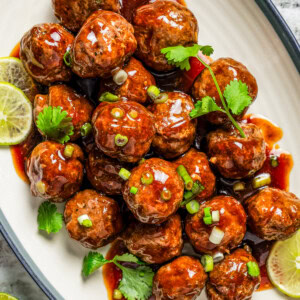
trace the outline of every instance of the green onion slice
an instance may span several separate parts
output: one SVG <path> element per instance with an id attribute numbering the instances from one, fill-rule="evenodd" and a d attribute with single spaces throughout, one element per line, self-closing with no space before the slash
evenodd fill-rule
<path id="1" fill-rule="evenodd" d="M 271 182 L 271 175 L 268 173 L 262 173 L 253 178 L 252 183 L 253 188 L 256 189 L 270 184 Z"/>
<path id="2" fill-rule="evenodd" d="M 119 97 L 109 92 L 106 92 L 102 94 L 99 99 L 100 102 L 117 102 L 119 99 Z"/>
<path id="3" fill-rule="evenodd" d="M 138 190 L 138 188 L 133 186 L 130 188 L 130 193 L 135 194 L 133 195 L 137 194 Z"/>
<path id="4" fill-rule="evenodd" d="M 257 263 L 253 261 L 251 261 L 247 263 L 248 274 L 253 277 L 258 277 L 260 275 L 260 271 L 259 267 Z"/>
<path id="5" fill-rule="evenodd" d="M 159 88 L 153 85 L 151 86 L 147 89 L 147 93 L 152 100 L 156 99 L 160 94 L 160 92 Z"/>
<path id="6" fill-rule="evenodd" d="M 81 128 L 81 135 L 84 137 L 88 136 L 91 132 L 92 130 L 92 125 L 89 123 L 85 123 Z"/>
<path id="7" fill-rule="evenodd" d="M 211 272 L 213 270 L 214 266 L 214 264 L 213 257 L 209 255 L 203 255 L 201 258 L 201 262 L 204 268 L 205 272 Z"/>
<path id="8" fill-rule="evenodd" d="M 124 180 L 128 180 L 131 174 L 131 172 L 124 168 L 121 168 L 119 172 L 119 176 Z"/>
<path id="9" fill-rule="evenodd" d="M 92 222 L 88 215 L 86 214 L 79 216 L 77 220 L 78 220 L 79 224 L 84 227 L 88 227 L 86 228 L 92 227 Z"/>
<path id="10" fill-rule="evenodd" d="M 141 177 L 141 182 L 145 185 L 149 185 L 153 182 L 154 178 L 152 173 L 149 171 L 147 171 L 143 173 Z"/>
<path id="11" fill-rule="evenodd" d="M 64 150 L 64 156 L 68 158 L 71 158 L 75 149 L 74 146 L 70 145 L 67 145 Z"/>
<path id="12" fill-rule="evenodd" d="M 199 203 L 197 202 L 199 201 L 194 200 L 190 201 L 187 205 L 186 203 L 186 208 L 189 213 L 191 214 L 195 214 L 199 211 L 200 207 Z"/>
<path id="13" fill-rule="evenodd" d="M 194 184 L 192 179 L 188 173 L 186 169 L 183 165 L 179 165 L 181 166 L 178 166 L 176 170 L 178 174 L 182 177 L 183 181 L 184 181 L 186 190 L 191 190 L 193 188 L 193 184 Z"/>
<path id="14" fill-rule="evenodd" d="M 70 67 L 72 62 L 71 60 L 71 57 L 70 50 L 67 50 L 64 55 L 63 58 L 65 65 L 68 65 L 66 66 Z"/>
<path id="15" fill-rule="evenodd" d="M 128 142 L 128 137 L 126 136 L 120 135 L 122 134 L 117 134 L 115 137 L 115 145 L 121 147 L 125 146 Z"/>

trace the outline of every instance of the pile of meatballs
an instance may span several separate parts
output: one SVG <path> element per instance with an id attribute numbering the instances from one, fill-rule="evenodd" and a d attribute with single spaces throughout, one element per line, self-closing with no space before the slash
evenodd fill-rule
<path id="1" fill-rule="evenodd" d="M 55 13 L 61 24 L 48 23 L 36 25 L 22 37 L 20 49 L 20 57 L 26 70 L 45 92 L 37 95 L 33 100 L 35 121 L 44 108 L 60 106 L 72 119 L 74 130 L 69 143 L 63 144 L 47 139 L 35 146 L 26 160 L 26 171 L 33 195 L 56 203 L 65 201 L 64 220 L 70 236 L 87 248 L 98 249 L 117 239 L 122 239 L 129 252 L 149 264 L 161 264 L 154 278 L 153 293 L 155 299 L 195 299 L 205 286 L 208 299 L 249 299 L 260 283 L 260 276 L 250 276 L 247 271 L 247 263 L 255 260 L 249 247 L 244 248 L 240 246 L 247 228 L 263 240 L 284 240 L 300 228 L 300 200 L 292 193 L 269 187 L 262 188 L 242 203 L 232 196 L 218 195 L 216 191 L 216 176 L 233 179 L 244 179 L 254 175 L 263 165 L 266 159 L 266 144 L 261 130 L 255 125 L 241 122 L 246 111 L 235 117 L 247 136 L 243 139 L 223 112 L 212 112 L 198 120 L 191 120 L 189 114 L 193 110 L 195 102 L 209 95 L 221 106 L 221 101 L 209 71 L 205 69 L 199 74 L 188 94 L 178 90 L 166 90 L 167 100 L 162 103 L 154 103 L 147 92 L 149 87 L 158 85 L 152 73 L 167 75 L 176 68 L 169 64 L 161 52 L 163 48 L 177 45 L 190 46 L 198 42 L 198 26 L 196 18 L 188 8 L 174 1 L 159 0 L 137 7 L 133 14 L 131 23 L 121 15 L 122 8 L 118 0 L 52 0 Z M 210 63 L 222 91 L 234 79 L 246 83 L 253 103 L 257 95 L 258 90 L 255 78 L 244 65 L 231 58 L 220 58 Z M 201 204 L 198 212 L 189 215 L 181 205 L 185 191 L 184 180 L 175 170 L 182 165 L 193 180 L 201 183 L 203 190 L 194 198 Z M 97 97 L 106 92 L 112 93 L 119 101 L 93 103 L 81 89 L 74 89 L 73 78 L 90 79 L 99 78 L 95 87 Z M 217 263 L 208 275 L 197 257 L 182 255 L 184 236 L 198 254 L 225 254 L 225 258 Z M 208 207 L 219 212 L 220 217 L 218 222 L 208 225 L 203 222 L 204 210 Z M 218 244 L 211 242 L 210 235 L 216 226 L 225 234 Z M 88 143 L 83 143 L 81 129 L 85 124 L 91 124 L 92 128 Z M 92 223 L 92 227 L 84 227 L 77 221 L 81 215 L 88 215 Z M 203 153 L 194 147 L 195 139 L 199 137 L 207 142 Z M 203 120 L 211 124 L 213 129 L 206 136 L 201 136 Z M 120 72 L 127 73 L 122 83 L 116 82 L 115 75 Z M 65 156 L 65 148 L 71 145 L 73 150 L 71 155 Z M 83 189 L 83 181 L 88 181 L 90 188 Z M 127 171 L 128 177 L 120 176 L 120 170 Z M 65 63 L 64 56 L 69 52 L 69 64 Z M 124 221 L 124 206 L 129 214 Z"/>

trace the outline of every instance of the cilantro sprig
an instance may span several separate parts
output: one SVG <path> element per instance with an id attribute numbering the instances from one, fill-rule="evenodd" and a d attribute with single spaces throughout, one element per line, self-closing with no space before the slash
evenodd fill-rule
<path id="1" fill-rule="evenodd" d="M 84 276 L 88 276 L 94 272 L 101 267 L 108 263 L 114 263 L 122 272 L 122 279 L 119 284 L 118 288 L 126 299 L 131 300 L 147 300 L 152 293 L 152 289 L 154 273 L 152 269 L 146 265 L 133 255 L 126 253 L 120 256 L 116 256 L 111 260 L 106 260 L 102 254 L 95 252 L 89 252 L 89 254 L 84 258 L 82 271 Z M 119 262 L 129 262 L 138 264 L 138 268 L 129 268 L 124 266 Z"/>
<path id="2" fill-rule="evenodd" d="M 63 144 L 70 140 L 70 136 L 74 134 L 73 130 L 74 128 L 72 122 L 72 118 L 67 116 L 67 111 L 62 111 L 62 107 L 54 107 L 50 106 L 45 108 L 40 112 L 37 118 L 37 123 L 36 121 L 37 126 L 43 133 L 48 138 L 56 141 Z"/>

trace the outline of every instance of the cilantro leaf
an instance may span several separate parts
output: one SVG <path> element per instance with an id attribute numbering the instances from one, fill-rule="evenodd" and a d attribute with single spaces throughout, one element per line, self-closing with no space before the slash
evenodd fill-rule
<path id="1" fill-rule="evenodd" d="M 214 50 L 212 47 L 213 46 L 205 45 L 207 46 L 202 46 L 200 50 L 204 55 L 209 56 L 213 54 Z"/>
<path id="2" fill-rule="evenodd" d="M 53 204 L 48 201 L 44 201 L 40 206 L 38 210 L 38 215 L 37 219 L 38 223 L 38 228 L 45 231 L 49 234 L 59 232 L 62 227 L 63 222 L 63 218 L 62 214 L 57 212 L 57 207 Z"/>
<path id="3" fill-rule="evenodd" d="M 36 121 L 37 126 L 48 138 L 56 141 L 62 144 L 70 140 L 70 136 L 74 134 L 73 130 L 74 128 L 72 122 L 72 118 L 67 116 L 67 111 L 62 111 L 62 107 L 54 107 L 50 106 L 45 108 L 40 112 L 37 118 L 37 123 Z"/>
<path id="4" fill-rule="evenodd" d="M 225 111 L 218 106 L 215 102 L 210 96 L 205 96 L 207 97 L 202 98 L 202 100 L 197 102 L 195 105 L 195 107 L 189 114 L 191 119 L 193 119 L 206 114 L 216 111 L 220 111 L 225 113 Z"/>
<path id="5" fill-rule="evenodd" d="M 233 114 L 238 115 L 242 113 L 245 108 L 251 104 L 252 100 L 252 99 L 249 95 L 248 88 L 247 84 L 243 83 L 240 79 L 239 81 L 234 80 L 232 81 L 231 81 L 229 85 L 227 85 L 224 91 L 224 96 L 226 99 L 228 106 L 228 107 L 232 112 Z"/>
<path id="6" fill-rule="evenodd" d="M 126 262 L 130 262 L 139 264 L 143 264 L 137 257 L 129 253 L 124 253 L 126 254 L 120 255 L 122 256 L 116 255 L 113 260 L 116 261 Z"/>
<path id="7" fill-rule="evenodd" d="M 89 252 L 87 256 L 85 256 L 83 263 L 83 267 L 82 271 L 83 275 L 87 277 L 88 276 L 107 263 L 111 262 L 110 261 L 105 259 L 103 255 L 97 252 Z"/>

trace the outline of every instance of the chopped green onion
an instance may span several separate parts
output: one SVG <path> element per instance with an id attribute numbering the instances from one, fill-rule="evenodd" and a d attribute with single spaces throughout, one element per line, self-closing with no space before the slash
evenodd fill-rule
<path id="1" fill-rule="evenodd" d="M 211 225 L 212 223 L 212 217 L 210 216 L 205 217 L 203 218 L 203 222 L 207 225 Z"/>
<path id="2" fill-rule="evenodd" d="M 253 261 L 251 261 L 247 263 L 248 274 L 253 277 L 258 277 L 260 275 L 260 271 L 259 267 L 257 263 Z"/>
<path id="3" fill-rule="evenodd" d="M 109 92 L 105 92 L 100 96 L 99 101 L 102 102 L 117 102 L 119 99 L 119 97 Z"/>
<path id="4" fill-rule="evenodd" d="M 70 145 L 67 145 L 64 150 L 64 156 L 70 158 L 71 158 L 75 149 L 74 146 Z"/>
<path id="5" fill-rule="evenodd" d="M 245 183 L 243 182 L 238 182 L 234 184 L 233 189 L 234 192 L 239 192 L 245 190 Z"/>
<path id="6" fill-rule="evenodd" d="M 138 112 L 136 110 L 132 110 L 129 112 L 129 116 L 134 119 L 136 119 L 138 116 Z"/>
<path id="7" fill-rule="evenodd" d="M 133 195 L 137 194 L 138 190 L 138 188 L 133 186 L 130 188 L 130 193 L 135 194 Z"/>
<path id="8" fill-rule="evenodd" d="M 149 171 L 147 171 L 143 173 L 141 177 L 141 182 L 146 185 L 150 185 L 153 181 L 154 179 L 153 174 Z"/>
<path id="9" fill-rule="evenodd" d="M 217 210 L 211 212 L 212 220 L 214 222 L 219 222 L 220 220 L 220 212 Z"/>
<path id="10" fill-rule="evenodd" d="M 182 177 L 183 181 L 184 181 L 186 190 L 191 190 L 193 186 L 193 184 L 194 184 L 192 179 L 188 173 L 186 169 L 183 165 L 179 165 L 181 166 L 178 166 L 176 170 L 178 174 Z"/>
<path id="11" fill-rule="evenodd" d="M 84 227 L 88 227 L 86 228 L 92 227 L 92 222 L 88 215 L 86 214 L 79 216 L 77 219 L 80 225 Z"/>
<path id="12" fill-rule="evenodd" d="M 219 245 L 221 242 L 224 236 L 224 232 L 222 230 L 215 226 L 215 228 L 214 226 L 210 235 L 209 240 L 210 242 L 216 245 Z"/>
<path id="13" fill-rule="evenodd" d="M 211 272 L 213 270 L 214 266 L 214 264 L 213 257 L 209 255 L 203 255 L 201 258 L 201 264 L 203 265 L 205 272 Z"/>
<path id="14" fill-rule="evenodd" d="M 154 103 L 156 104 L 160 104 L 165 103 L 168 99 L 168 94 L 166 93 L 161 93 L 159 96 L 154 99 Z"/>
<path id="15" fill-rule="evenodd" d="M 165 201 L 169 201 L 171 199 L 172 195 L 171 191 L 166 188 L 165 187 L 161 193 L 161 198 Z"/>
<path id="16" fill-rule="evenodd" d="M 120 290 L 116 289 L 115 289 L 113 293 L 113 299 L 119 300 L 123 298 L 123 295 Z"/>
<path id="17" fill-rule="evenodd" d="M 118 85 L 122 85 L 127 80 L 128 76 L 128 74 L 123 70 L 119 70 L 113 77 L 113 81 Z"/>
<path id="18" fill-rule="evenodd" d="M 84 137 L 88 136 L 91 132 L 92 130 L 92 125 L 89 123 L 85 123 L 81 128 L 81 135 Z"/>
<path id="19" fill-rule="evenodd" d="M 126 136 L 120 135 L 122 134 L 117 134 L 115 137 L 115 145 L 121 147 L 125 146 L 128 142 L 128 137 Z"/>
<path id="20" fill-rule="evenodd" d="M 270 174 L 266 173 L 263 173 L 253 178 L 252 183 L 253 188 L 256 189 L 270 184 L 271 182 L 271 178 Z"/>
<path id="21" fill-rule="evenodd" d="M 40 181 L 36 183 L 36 187 L 37 191 L 41 194 L 45 194 L 46 190 L 46 186 L 45 183 L 44 183 L 41 181 Z"/>
<path id="22" fill-rule="evenodd" d="M 188 191 L 184 193 L 184 199 L 187 200 L 191 199 L 194 195 L 191 191 Z"/>
<path id="23" fill-rule="evenodd" d="M 200 207 L 199 203 L 197 202 L 199 201 L 193 200 L 189 202 L 186 206 L 187 211 L 191 214 L 194 214 L 198 212 Z"/>
<path id="24" fill-rule="evenodd" d="M 160 92 L 159 88 L 153 85 L 151 86 L 147 89 L 147 93 L 152 100 L 156 99 L 160 94 Z"/>
<path id="25" fill-rule="evenodd" d="M 220 252 L 216 252 L 213 256 L 213 259 L 214 263 L 217 263 L 223 260 L 224 258 L 224 254 Z"/>
<path id="26" fill-rule="evenodd" d="M 202 210 L 204 211 L 204 216 L 207 217 L 211 217 L 211 208 L 210 207 L 206 207 Z"/>
<path id="27" fill-rule="evenodd" d="M 272 156 L 270 157 L 271 165 L 274 169 L 275 168 L 278 167 L 279 163 L 278 161 L 278 157 L 276 156 Z"/>
<path id="28" fill-rule="evenodd" d="M 197 195 L 205 189 L 205 188 L 199 181 L 195 181 L 197 182 L 194 182 L 191 192 L 196 196 Z"/>
<path id="29" fill-rule="evenodd" d="M 139 162 L 138 164 L 140 165 L 144 163 L 146 160 L 145 158 L 142 158 Z"/>
<path id="30" fill-rule="evenodd" d="M 131 172 L 124 168 L 121 168 L 119 172 L 119 176 L 124 180 L 128 180 L 131 174 Z"/>
<path id="31" fill-rule="evenodd" d="M 67 50 L 64 55 L 63 58 L 65 64 L 69 67 L 70 67 L 72 62 L 71 59 L 70 50 Z"/>
<path id="32" fill-rule="evenodd" d="M 121 119 L 124 115 L 124 111 L 120 108 L 115 107 L 115 109 L 114 107 L 111 111 L 111 114 L 114 118 L 119 119 Z"/>

